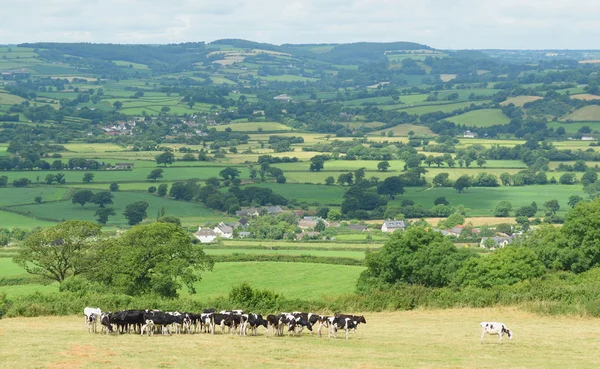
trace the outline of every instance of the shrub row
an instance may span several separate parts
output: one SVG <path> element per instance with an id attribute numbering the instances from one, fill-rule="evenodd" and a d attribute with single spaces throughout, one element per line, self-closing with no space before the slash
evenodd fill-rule
<path id="1" fill-rule="evenodd" d="M 234 253 L 230 255 L 215 255 L 211 256 L 214 262 L 248 262 L 252 261 L 263 262 L 286 262 L 309 263 L 331 264 L 342 265 L 351 265 L 360 266 L 364 265 L 363 261 L 358 259 L 343 257 L 328 257 L 308 255 L 301 255 L 297 256 L 293 255 L 264 255 L 244 254 Z"/>

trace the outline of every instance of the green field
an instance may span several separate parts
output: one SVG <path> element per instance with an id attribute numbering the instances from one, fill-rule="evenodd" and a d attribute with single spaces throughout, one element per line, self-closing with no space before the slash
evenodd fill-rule
<path id="1" fill-rule="evenodd" d="M 427 190 L 410 188 L 406 188 L 406 193 L 390 202 L 387 206 L 400 206 L 401 199 L 409 199 L 428 208 L 433 207 L 433 200 L 443 195 L 453 205 L 462 205 L 472 210 L 467 213 L 468 216 L 493 216 L 494 210 L 499 202 L 505 200 L 512 203 L 513 211 L 522 206 L 530 205 L 532 201 L 536 202 L 540 210 L 538 216 L 543 217 L 543 202 L 553 199 L 557 199 L 561 207 L 560 212 L 563 216 L 568 208 L 568 198 L 574 194 L 586 198 L 587 196 L 579 185 L 570 186 L 566 185 L 537 185 L 535 186 L 528 186 L 516 187 L 504 186 L 493 188 L 472 187 L 460 193 L 451 188 L 432 188 Z M 512 218 L 506 221 L 511 222 Z"/>
<path id="2" fill-rule="evenodd" d="M 510 118 L 503 114 L 501 110 L 497 109 L 481 109 L 472 111 L 453 117 L 447 118 L 447 120 L 459 124 L 465 125 L 469 127 L 473 126 L 478 127 L 487 127 L 495 125 L 502 125 L 510 123 Z"/>
<path id="3" fill-rule="evenodd" d="M 115 209 L 116 215 L 109 218 L 107 226 L 127 226 L 127 221 L 122 214 L 127 204 L 138 201 L 146 201 L 150 203 L 147 213 L 150 219 L 155 219 L 158 211 L 164 206 L 168 215 L 174 215 L 180 218 L 185 225 L 196 226 L 205 222 L 216 223 L 224 219 L 231 219 L 221 214 L 213 211 L 196 202 L 189 202 L 177 201 L 148 194 L 132 192 L 114 192 L 113 207 Z M 95 221 L 95 212 L 98 207 L 92 204 L 87 204 L 83 207 L 72 204 L 70 200 L 65 201 L 30 205 L 17 206 L 12 208 L 20 212 L 27 214 L 31 217 L 41 217 L 59 220 L 84 220 Z"/>
<path id="4" fill-rule="evenodd" d="M 518 309 L 493 307 L 482 309 L 421 310 L 401 312 L 365 313 L 352 311 L 346 312 L 365 315 L 367 324 L 361 325 L 347 340 L 343 339 L 343 331 L 338 332 L 338 339 L 328 339 L 324 328 L 325 336 L 320 338 L 305 331 L 301 337 L 281 337 L 267 338 L 267 330 L 259 327 L 259 337 L 241 337 L 217 333 L 213 335 L 183 335 L 144 337 L 135 334 L 111 335 L 89 334 L 86 330 L 81 316 L 0 319 L 0 360 L 6 368 L 70 368 L 77 367 L 98 369 L 118 367 L 136 369 L 156 367 L 164 368 L 233 367 L 256 368 L 307 367 L 348 368 L 466 368 L 497 369 L 520 368 L 533 369 L 596 368 L 600 366 L 600 359 L 596 353 L 600 342 L 597 332 L 600 327 L 600 319 L 567 317 L 561 318 L 537 316 Z M 506 324 L 513 333 L 513 339 L 500 344 L 495 336 L 486 336 L 484 345 L 480 343 L 480 321 L 498 320 Z M 25 347 L 36 355 L 23 355 Z M 447 334 L 435 334 L 431 332 L 447 332 Z"/>
<path id="5" fill-rule="evenodd" d="M 39 227 L 45 227 L 54 225 L 55 223 L 44 221 L 31 217 L 4 211 L 0 211 L 0 228 L 12 229 L 15 228 L 27 228 L 29 229 Z"/>
<path id="6" fill-rule="evenodd" d="M 600 121 L 600 106 L 596 105 L 588 105 L 590 106 L 585 106 L 561 118 L 562 121 Z"/>
<path id="7" fill-rule="evenodd" d="M 260 247 L 269 250 L 290 249 L 309 250 L 313 249 L 318 250 L 326 249 L 330 251 L 340 251 L 340 249 L 353 249 L 352 251 L 356 250 L 375 249 L 382 247 L 383 243 L 374 243 L 356 242 L 352 243 L 338 242 L 326 242 L 322 241 L 316 242 L 301 242 L 293 241 L 271 240 L 262 240 L 244 239 L 242 240 L 222 240 L 218 247 L 225 247 L 233 249 L 231 250 L 240 249 L 247 247 Z M 358 234 L 364 238 L 365 234 Z M 343 237 L 336 236 L 336 238 L 341 238 Z M 355 237 L 355 234 L 350 235 Z"/>
<path id="8" fill-rule="evenodd" d="M 600 133 L 600 121 L 589 121 L 585 122 L 552 122 L 548 123 L 548 127 L 556 129 L 562 126 L 568 134 L 573 134 L 577 133 L 579 129 L 585 126 L 590 127 L 593 133 Z"/>
<path id="9" fill-rule="evenodd" d="M 337 251 L 315 250 L 298 249 L 296 250 L 271 250 L 263 249 L 265 250 L 251 249 L 238 249 L 228 248 L 212 249 L 206 246 L 205 251 L 207 255 L 230 255 L 234 254 L 239 255 L 279 255 L 302 256 L 308 255 L 312 256 L 323 257 L 350 258 L 362 260 L 365 256 L 364 252 L 358 251 Z"/>
<path id="10" fill-rule="evenodd" d="M 33 204 L 35 201 L 35 197 L 42 197 L 42 201 L 55 201 L 63 199 L 67 195 L 68 189 L 64 188 L 59 188 L 52 186 L 41 186 L 37 187 L 17 188 L 12 187 L 0 188 L 0 206 L 27 204 Z"/>
<path id="11" fill-rule="evenodd" d="M 233 132 L 239 131 L 243 132 L 274 131 L 290 131 L 293 129 L 291 127 L 275 122 L 249 122 L 245 123 L 234 123 L 226 125 L 221 125 L 214 127 L 219 131 L 223 131 L 230 127 Z"/>

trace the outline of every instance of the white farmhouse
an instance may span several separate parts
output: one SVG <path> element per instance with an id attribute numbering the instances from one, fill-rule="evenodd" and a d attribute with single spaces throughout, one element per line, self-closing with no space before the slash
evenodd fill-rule
<path id="1" fill-rule="evenodd" d="M 213 230 L 209 229 L 202 229 L 200 226 L 198 230 L 194 235 L 201 243 L 211 243 L 215 241 L 217 237 L 217 235 Z"/>

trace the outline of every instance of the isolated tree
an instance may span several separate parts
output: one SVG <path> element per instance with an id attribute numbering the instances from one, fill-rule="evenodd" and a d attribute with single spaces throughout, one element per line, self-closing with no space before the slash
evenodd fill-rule
<path id="1" fill-rule="evenodd" d="M 328 176 L 325 180 L 325 184 L 327 185 L 331 185 L 335 183 L 335 180 L 333 176 Z"/>
<path id="2" fill-rule="evenodd" d="M 98 208 L 95 213 L 96 218 L 98 222 L 99 223 L 104 225 L 107 223 L 109 216 L 111 216 L 116 215 L 115 210 L 112 208 Z"/>
<path id="3" fill-rule="evenodd" d="M 390 166 L 389 162 L 387 161 L 382 161 L 378 163 L 377 166 L 378 171 L 383 172 L 387 172 Z"/>
<path id="4" fill-rule="evenodd" d="M 162 178 L 164 170 L 160 168 L 156 168 L 158 169 L 154 169 L 148 174 L 147 179 L 156 181 L 158 179 Z"/>
<path id="5" fill-rule="evenodd" d="M 503 200 L 504 201 L 500 201 L 496 207 L 494 212 L 494 216 L 499 217 L 506 217 L 510 216 L 510 212 L 512 211 L 512 205 L 509 201 Z"/>
<path id="6" fill-rule="evenodd" d="M 397 176 L 393 176 L 385 179 L 377 186 L 377 194 L 387 196 L 391 199 L 394 199 L 396 195 L 405 193 L 403 186 L 401 178 Z"/>
<path id="7" fill-rule="evenodd" d="M 337 183 L 344 187 L 345 184 L 352 185 L 353 183 L 353 174 L 351 173 L 343 173 L 338 176 Z"/>
<path id="8" fill-rule="evenodd" d="M 90 274 L 91 279 L 110 286 L 113 290 L 130 295 L 154 294 L 165 297 L 174 298 L 182 287 L 186 286 L 190 293 L 195 293 L 194 284 L 201 279 L 201 271 L 212 270 L 213 264 L 212 259 L 206 256 L 201 248 L 193 244 L 187 232 L 176 224 L 160 222 L 147 225 L 139 225 L 126 232 L 120 237 L 103 243 L 98 258 L 99 262 Z"/>
<path id="9" fill-rule="evenodd" d="M 321 171 L 324 167 L 324 160 L 323 156 L 319 155 L 317 155 L 310 159 L 311 161 L 310 167 L 310 171 Z"/>
<path id="10" fill-rule="evenodd" d="M 116 110 L 120 110 L 123 106 L 123 103 L 119 101 L 115 101 L 113 104 L 113 106 Z"/>
<path id="11" fill-rule="evenodd" d="M 460 193 L 472 186 L 473 182 L 471 177 L 467 175 L 463 175 L 457 179 L 454 184 L 453 187 L 454 188 Z"/>
<path id="12" fill-rule="evenodd" d="M 145 201 L 139 201 L 127 205 L 123 214 L 127 219 L 129 225 L 135 225 L 141 222 L 147 217 L 147 210 L 149 206 L 149 203 Z"/>
<path id="13" fill-rule="evenodd" d="M 451 185 L 451 183 L 449 179 L 449 174 L 447 173 L 439 173 L 434 176 L 434 177 L 432 181 L 433 185 L 439 187 L 445 187 Z"/>
<path id="14" fill-rule="evenodd" d="M 118 183 L 114 182 L 112 183 L 111 183 L 109 187 L 110 191 L 115 192 L 119 190 L 119 187 Z"/>
<path id="15" fill-rule="evenodd" d="M 86 183 L 88 183 L 93 182 L 94 176 L 94 174 L 89 172 L 88 172 L 84 174 L 82 181 Z"/>
<path id="16" fill-rule="evenodd" d="M 160 184 L 157 189 L 157 195 L 162 197 L 166 195 L 168 191 L 168 185 L 166 184 Z"/>
<path id="17" fill-rule="evenodd" d="M 90 201 L 94 195 L 92 191 L 88 190 L 82 190 L 75 192 L 72 197 L 72 203 L 75 204 L 79 204 L 83 207 L 86 203 Z"/>
<path id="18" fill-rule="evenodd" d="M 45 178 L 45 183 L 50 185 L 51 184 L 55 181 L 56 181 L 56 176 L 52 174 L 47 174 Z"/>
<path id="19" fill-rule="evenodd" d="M 4 176 L 0 176 L 0 187 L 6 187 L 8 183 L 8 177 L 3 175 Z"/>
<path id="20" fill-rule="evenodd" d="M 569 197 L 568 201 L 568 205 L 572 208 L 574 208 L 579 202 L 583 201 L 583 197 L 577 195 L 573 195 Z"/>
<path id="21" fill-rule="evenodd" d="M 560 208 L 560 206 L 557 200 L 555 199 L 551 199 L 553 200 L 549 200 L 544 203 L 544 206 L 546 210 L 546 215 L 554 215 Z"/>
<path id="22" fill-rule="evenodd" d="M 57 173 L 55 176 L 55 181 L 60 184 L 65 184 L 66 182 L 66 178 L 64 174 L 62 173 Z"/>
<path id="23" fill-rule="evenodd" d="M 446 197 L 439 197 L 434 200 L 434 205 L 448 205 L 450 204 Z"/>
<path id="24" fill-rule="evenodd" d="M 283 175 L 279 175 L 278 177 L 277 175 L 276 182 L 281 184 L 286 183 L 287 180 L 285 176 Z"/>
<path id="25" fill-rule="evenodd" d="M 35 203 L 40 204 L 41 204 L 43 200 L 41 196 L 38 196 L 34 198 Z"/>
<path id="26" fill-rule="evenodd" d="M 89 202 L 91 202 L 97 205 L 101 208 L 103 208 L 106 206 L 104 205 L 113 204 L 113 200 L 114 196 L 113 194 L 107 191 L 102 191 L 104 192 L 99 192 L 93 195 Z"/>
<path id="27" fill-rule="evenodd" d="M 161 108 L 161 112 L 166 114 L 166 113 L 170 112 L 171 108 L 170 110 L 170 107 L 166 106 L 164 106 Z"/>
<path id="28" fill-rule="evenodd" d="M 232 180 L 235 178 L 240 176 L 240 172 L 237 168 L 233 167 L 227 167 L 219 172 L 219 174 L 223 179 L 228 180 Z"/>
<path id="29" fill-rule="evenodd" d="M 355 171 L 354 172 L 354 176 L 357 182 L 364 179 L 365 178 L 366 168 L 362 167 L 363 168 L 360 168 Z"/>
<path id="30" fill-rule="evenodd" d="M 175 157 L 173 153 L 169 151 L 166 151 L 156 156 L 155 158 L 157 165 L 164 164 L 166 168 L 168 163 L 169 164 L 173 164 Z"/>
<path id="31" fill-rule="evenodd" d="M 71 276 L 79 275 L 89 270 L 93 264 L 92 256 L 98 245 L 94 240 L 100 235 L 100 226 L 91 222 L 85 221 L 73 220 L 63 222 L 51 227 L 45 228 L 32 232 L 25 240 L 23 244 L 18 250 L 18 254 L 12 259 L 15 263 L 25 269 L 28 273 L 40 276 L 60 282 Z"/>
<path id="32" fill-rule="evenodd" d="M 157 190 L 156 186 L 151 186 L 149 187 L 148 187 L 147 191 L 152 194 L 156 192 Z"/>
<path id="33" fill-rule="evenodd" d="M 485 158 L 481 157 L 479 157 L 476 161 L 477 164 L 480 168 L 484 166 L 487 162 L 487 160 Z"/>

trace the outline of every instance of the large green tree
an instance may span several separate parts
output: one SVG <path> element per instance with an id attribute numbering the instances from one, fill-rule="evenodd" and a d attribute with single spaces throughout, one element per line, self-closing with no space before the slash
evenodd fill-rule
<path id="1" fill-rule="evenodd" d="M 93 264 L 93 254 L 98 245 L 96 240 L 100 233 L 100 225 L 87 221 L 71 220 L 46 228 L 35 231 L 26 238 L 22 246 L 18 250 L 18 254 L 13 259 L 15 263 L 23 268 L 29 273 L 37 275 L 60 282 L 71 276 L 82 274 L 89 270 Z"/>
<path id="2" fill-rule="evenodd" d="M 147 179 L 156 181 L 158 179 L 162 178 L 164 170 L 160 168 L 156 168 L 158 169 L 154 169 L 148 174 Z"/>
<path id="3" fill-rule="evenodd" d="M 137 202 L 131 203 L 127 205 L 123 214 L 128 220 L 128 225 L 135 225 L 141 222 L 147 217 L 147 208 L 149 207 L 149 203 L 145 201 L 139 201 Z"/>
<path id="4" fill-rule="evenodd" d="M 173 164 L 174 160 L 175 160 L 175 156 L 172 152 L 168 151 L 166 151 L 156 156 L 155 158 L 157 165 L 164 164 L 166 168 L 167 164 Z"/>
<path id="5" fill-rule="evenodd" d="M 185 285 L 190 293 L 196 293 L 194 284 L 201 279 L 200 271 L 212 270 L 213 264 L 212 260 L 205 254 L 200 246 L 193 244 L 189 234 L 178 225 L 166 222 L 158 222 L 147 225 L 139 225 L 129 230 L 119 238 L 104 242 L 98 258 L 97 267 L 88 275 L 92 280 L 103 283 L 129 295 L 154 294 L 166 297 L 177 297 L 178 291 Z"/>
<path id="6" fill-rule="evenodd" d="M 379 251 L 367 254 L 366 261 L 367 269 L 359 277 L 358 286 L 359 290 L 366 291 L 376 288 L 385 288 L 398 283 L 414 284 L 435 287 L 447 286 L 453 280 L 458 269 L 462 266 L 463 262 L 471 256 L 470 252 L 456 248 L 450 240 L 446 238 L 440 233 L 418 227 L 411 227 L 406 232 L 394 233 Z"/>
<path id="7" fill-rule="evenodd" d="M 92 202 L 90 201 L 94 195 L 91 190 L 81 190 L 76 192 L 72 195 L 72 203 L 75 204 L 79 204 L 83 207 L 87 202 Z"/>

